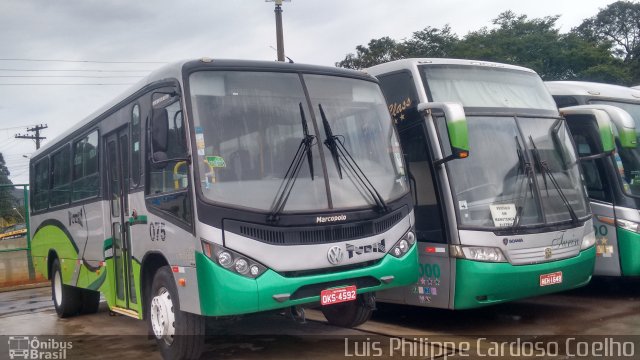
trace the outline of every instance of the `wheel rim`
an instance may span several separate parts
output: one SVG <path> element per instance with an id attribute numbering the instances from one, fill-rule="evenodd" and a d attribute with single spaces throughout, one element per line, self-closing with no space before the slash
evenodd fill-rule
<path id="1" fill-rule="evenodd" d="M 59 270 L 54 274 L 53 281 L 54 287 L 54 300 L 57 306 L 60 306 L 62 303 L 62 283 L 61 274 Z"/>
<path id="2" fill-rule="evenodd" d="M 157 339 L 163 339 L 169 346 L 173 342 L 173 338 L 175 333 L 175 316 L 173 304 L 169 292 L 166 288 L 161 287 L 151 302 L 151 309 L 150 313 L 151 317 L 151 323 L 154 334 Z"/>

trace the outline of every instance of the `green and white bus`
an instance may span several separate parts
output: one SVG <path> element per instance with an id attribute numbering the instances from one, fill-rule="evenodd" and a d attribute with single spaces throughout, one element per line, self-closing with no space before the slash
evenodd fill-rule
<path id="1" fill-rule="evenodd" d="M 375 66 L 365 70 L 379 79 L 398 130 L 412 189 L 420 265 L 418 282 L 408 287 L 377 293 L 377 301 L 450 309 L 467 309 L 580 287 L 590 282 L 595 262 L 595 239 L 587 195 L 581 180 L 581 170 L 567 126 L 540 78 L 534 71 L 522 67 L 479 61 L 447 59 L 405 59 Z"/>
<path id="2" fill-rule="evenodd" d="M 545 83 L 560 108 L 569 106 L 596 106 L 603 107 L 612 106 L 624 110 L 628 117 L 615 122 L 615 154 L 602 158 L 588 158 L 581 161 L 587 189 L 591 202 L 597 241 L 596 248 L 597 259 L 594 274 L 605 276 L 640 276 L 640 189 L 640 150 L 637 146 L 637 132 L 640 122 L 640 91 L 622 86 L 587 82 L 558 81 Z M 568 122 L 580 156 L 589 156 L 593 146 L 594 130 L 578 118 Z"/>
<path id="3" fill-rule="evenodd" d="M 373 292 L 416 282 L 417 258 L 411 199 L 398 139 L 377 80 L 365 73 L 325 67 L 275 62 L 216 60 L 205 58 L 166 65 L 41 149 L 31 159 L 31 227 L 33 260 L 38 271 L 51 279 L 54 305 L 60 317 L 95 312 L 102 292 L 111 311 L 146 320 L 165 358 L 197 357 L 202 348 L 205 317 L 220 317 L 289 308 L 293 315 L 301 315 L 299 305 L 319 306 L 330 323 L 347 327 L 365 322 L 376 304 Z"/>

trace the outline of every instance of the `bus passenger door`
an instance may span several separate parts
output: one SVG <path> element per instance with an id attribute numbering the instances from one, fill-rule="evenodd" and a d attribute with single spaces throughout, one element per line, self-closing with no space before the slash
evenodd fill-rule
<path id="1" fill-rule="evenodd" d="M 128 187 L 129 172 L 128 149 L 128 128 L 122 128 L 106 137 L 106 143 L 108 188 L 110 201 L 111 230 L 113 247 L 113 272 L 114 276 L 115 306 L 127 309 L 132 307 L 131 302 L 135 303 L 135 289 L 132 280 L 130 242 L 127 219 L 129 210 L 128 201 Z"/>
<path id="2" fill-rule="evenodd" d="M 580 160 L 585 185 L 590 199 L 591 208 L 593 215 L 593 224 L 596 237 L 596 260 L 594 275 L 613 276 L 621 276 L 621 269 L 617 234 L 615 224 L 615 211 L 612 192 L 609 179 L 606 175 L 606 163 L 609 159 L 600 159 Z M 580 118 L 567 117 L 567 121 L 580 157 L 592 155 L 598 148 L 596 144 L 599 139 L 598 130 L 589 123 Z"/>
<path id="3" fill-rule="evenodd" d="M 449 303 L 450 267 L 449 250 L 443 224 L 442 209 L 433 174 L 433 167 L 428 148 L 426 129 L 423 121 L 407 128 L 402 129 L 399 133 L 404 154 L 414 203 L 415 225 L 419 258 L 419 279 L 415 285 L 404 288 L 404 299 L 407 304 L 441 308 L 447 308 Z"/>

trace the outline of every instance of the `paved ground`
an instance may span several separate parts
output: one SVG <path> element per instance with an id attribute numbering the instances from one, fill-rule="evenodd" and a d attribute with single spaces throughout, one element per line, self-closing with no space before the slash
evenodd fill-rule
<path id="1" fill-rule="evenodd" d="M 238 320 L 211 321 L 208 325 L 207 349 L 203 358 L 236 359 L 278 359 L 282 358 L 335 359 L 368 351 L 370 356 L 377 355 L 375 341 L 380 341 L 383 357 L 401 357 L 398 351 L 391 353 L 389 349 L 403 339 L 418 345 L 426 337 L 433 345 L 428 355 L 419 358 L 454 358 L 464 353 L 460 341 L 469 341 L 472 347 L 488 347 L 476 341 L 479 336 L 495 339 L 503 339 L 505 335 L 520 337 L 523 341 L 548 340 L 565 336 L 597 335 L 590 340 L 619 335 L 635 335 L 634 357 L 640 350 L 640 280 L 615 281 L 596 281 L 587 287 L 573 292 L 540 297 L 517 302 L 479 309 L 454 312 L 422 308 L 382 305 L 372 320 L 356 329 L 342 329 L 327 325 L 319 311 L 307 311 L 308 319 L 307 324 L 299 324 L 279 314 L 268 314 L 248 317 Z M 74 344 L 65 356 L 70 359 L 159 359 L 154 342 L 148 339 L 145 323 L 125 316 L 110 314 L 104 302 L 98 314 L 65 319 L 58 319 L 51 304 L 49 287 L 0 293 L 0 358 L 5 358 L 8 351 L 6 338 L 19 335 L 38 336 L 42 340 L 54 336 Z"/>

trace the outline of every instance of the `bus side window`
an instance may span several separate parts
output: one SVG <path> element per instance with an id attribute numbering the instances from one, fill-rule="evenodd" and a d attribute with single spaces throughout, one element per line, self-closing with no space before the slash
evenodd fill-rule
<path id="1" fill-rule="evenodd" d="M 69 145 L 65 144 L 62 149 L 51 156 L 51 188 L 50 203 L 51 207 L 60 205 L 67 204 L 71 198 L 70 193 L 71 188 L 70 157 Z"/>
<path id="2" fill-rule="evenodd" d="M 45 157 L 35 163 L 34 168 L 33 181 L 33 185 L 32 207 L 34 211 L 47 209 L 49 202 L 49 158 Z"/>
<path id="3" fill-rule="evenodd" d="M 612 203 L 612 196 L 606 178 L 600 174 L 604 174 L 603 159 L 593 159 L 591 160 L 581 160 L 580 162 L 585 183 L 589 197 L 596 200 Z M 583 126 L 571 126 L 571 130 L 573 137 L 579 156 L 584 156 L 593 155 L 594 149 L 597 149 L 596 144 L 596 139 L 594 138 L 597 134 L 594 129 L 590 130 Z"/>
<path id="4" fill-rule="evenodd" d="M 72 188 L 72 201 L 82 200 L 91 197 L 97 196 L 100 192 L 99 163 L 98 131 L 94 130 L 85 136 L 77 140 L 73 144 L 73 163 L 72 167 L 73 171 Z"/>
<path id="5" fill-rule="evenodd" d="M 131 156 L 131 188 L 136 187 L 140 184 L 141 172 L 141 136 L 140 106 L 136 102 L 131 111 L 131 146 L 130 150 Z"/>
<path id="6" fill-rule="evenodd" d="M 554 99 L 556 103 L 558 108 L 560 108 L 579 105 L 578 101 L 573 97 L 571 96 L 558 96 L 554 95 L 553 98 Z"/>
<path id="7" fill-rule="evenodd" d="M 148 144 L 153 141 L 153 146 L 147 146 L 147 186 L 145 190 L 148 205 L 173 216 L 182 221 L 190 224 L 192 220 L 192 211 L 191 200 L 188 189 L 190 184 L 189 177 L 189 165 L 185 160 L 177 160 L 185 157 L 187 152 L 183 120 L 180 101 L 175 101 L 167 105 L 162 104 L 153 108 L 151 119 L 151 139 L 147 140 Z M 152 101 L 159 101 L 163 97 L 167 96 L 163 93 L 154 93 Z M 159 163 L 150 163 L 153 156 L 157 162 L 160 157 L 170 161 Z M 152 149 L 156 154 L 151 154 Z M 163 140 L 157 143 L 157 139 Z"/>

